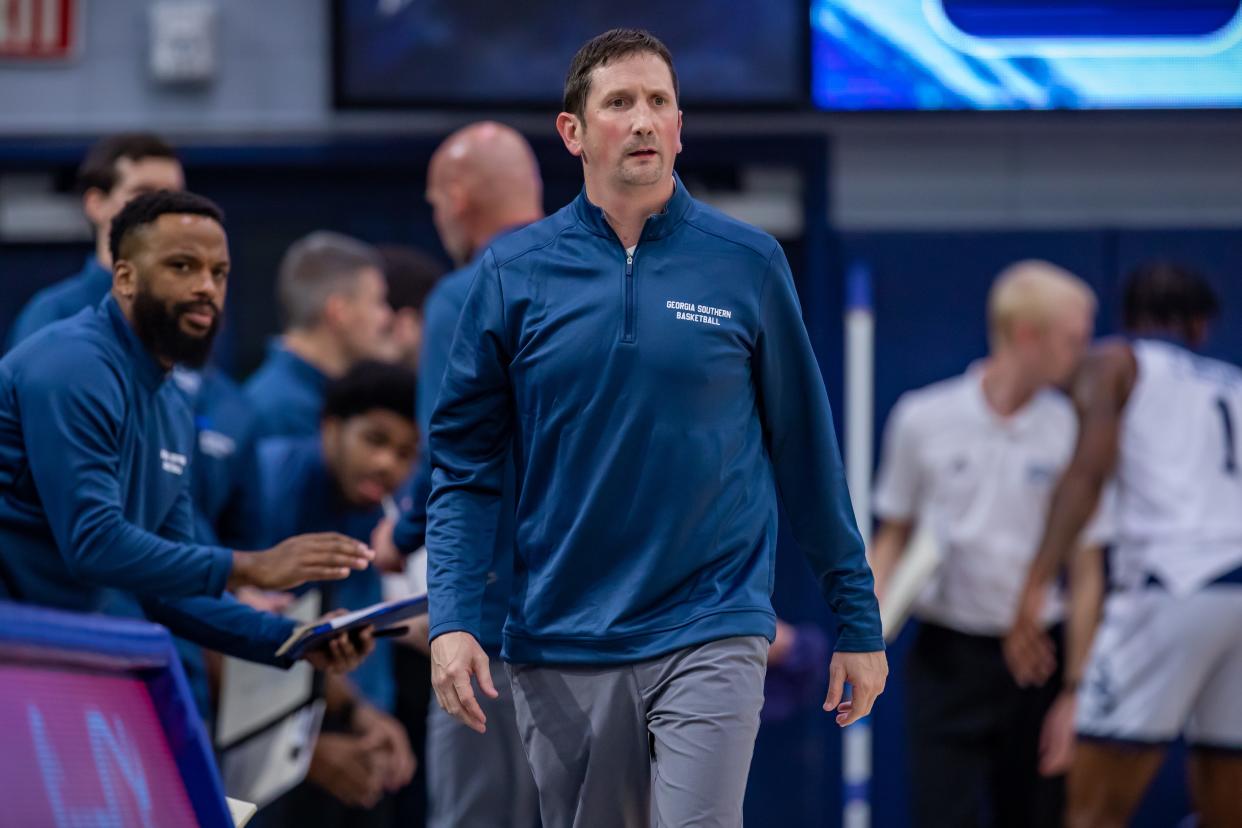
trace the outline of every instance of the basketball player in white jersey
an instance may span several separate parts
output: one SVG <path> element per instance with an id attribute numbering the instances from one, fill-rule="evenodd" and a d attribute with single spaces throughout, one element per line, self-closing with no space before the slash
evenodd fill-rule
<path id="1" fill-rule="evenodd" d="M 1242 825 L 1242 458 L 1238 457 L 1242 411 L 1242 369 L 1196 354 L 1217 311 L 1216 297 L 1201 276 L 1175 266 L 1160 264 L 1138 269 L 1125 289 L 1124 320 L 1130 339 L 1100 342 L 1085 362 L 1073 390 L 1080 426 L 1074 457 L 1056 489 L 1040 549 L 1028 573 L 1018 618 L 1006 642 L 1006 656 L 1020 683 L 1040 683 L 1050 672 L 1051 647 L 1038 625 L 1044 590 L 1093 512 L 1107 479 L 1115 480 L 1113 585 L 1079 691 L 1077 723 L 1079 738 L 1069 778 L 1067 826 L 1101 828 L 1126 825 L 1163 758 L 1166 744 L 1183 735 L 1189 745 L 1192 794 L 1205 827 Z"/>

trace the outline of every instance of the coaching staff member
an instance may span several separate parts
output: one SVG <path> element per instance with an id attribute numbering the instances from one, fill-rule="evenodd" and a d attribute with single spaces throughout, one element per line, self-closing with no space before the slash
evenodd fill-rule
<path id="1" fill-rule="evenodd" d="M 441 706 L 478 730 L 486 725 L 470 682 L 495 695 L 478 632 L 507 449 L 513 444 L 518 481 L 515 584 L 503 639 L 522 736 L 547 826 L 740 825 L 743 794 L 759 718 L 768 644 L 776 628 L 770 597 L 777 531 L 777 496 L 840 624 L 826 704 L 843 726 L 868 713 L 887 671 L 872 578 L 852 513 L 825 389 L 809 343 L 786 258 L 775 239 L 693 200 L 673 172 L 682 122 L 675 71 L 667 47 L 645 31 L 612 30 L 584 44 L 571 64 L 557 128 L 569 152 L 582 159 L 585 190 L 557 214 L 495 241 L 480 262 L 461 317 L 431 425 L 432 480 L 428 532 L 433 682 Z M 853 702 L 841 702 L 844 681 L 854 684 Z"/>
<path id="2" fill-rule="evenodd" d="M 251 660 L 274 661 L 274 651 L 293 629 L 291 620 L 255 611 L 221 595 L 226 585 L 284 589 L 311 580 L 336 580 L 367 566 L 372 553 L 354 540 L 331 534 L 299 536 L 263 552 L 243 552 L 195 544 L 188 464 L 194 445 L 194 424 L 183 394 L 167 378 L 174 363 L 201 365 L 208 353 L 224 303 L 229 263 L 222 216 L 213 203 L 192 194 L 162 191 L 133 199 L 112 221 L 110 242 L 114 274 L 112 290 L 99 306 L 50 325 L 23 342 L 0 362 L 0 597 L 79 611 L 99 610 L 110 587 L 137 596 L 149 616 L 195 642 Z"/>

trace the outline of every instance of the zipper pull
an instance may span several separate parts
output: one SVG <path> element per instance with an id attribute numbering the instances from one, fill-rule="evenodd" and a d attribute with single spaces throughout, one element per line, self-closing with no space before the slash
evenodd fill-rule
<path id="1" fill-rule="evenodd" d="M 627 263 L 626 274 L 627 276 L 632 275 L 633 259 L 632 255 L 627 254 Z"/>

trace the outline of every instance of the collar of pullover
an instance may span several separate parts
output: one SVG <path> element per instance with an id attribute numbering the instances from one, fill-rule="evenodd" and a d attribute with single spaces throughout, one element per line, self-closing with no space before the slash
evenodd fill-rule
<path id="1" fill-rule="evenodd" d="M 645 222 L 639 243 L 662 238 L 672 233 L 680 223 L 691 205 L 692 199 L 678 176 L 674 173 L 674 191 L 662 212 L 649 216 Z M 574 209 L 579 221 L 593 233 L 606 238 L 616 239 L 616 235 L 608 221 L 602 209 L 589 201 L 584 187 L 574 202 Z"/>
<path id="2" fill-rule="evenodd" d="M 140 339 L 113 297 L 109 294 L 102 302 L 102 309 L 107 316 L 115 334 L 134 366 L 135 374 L 143 385 L 151 390 L 157 389 L 165 380 L 167 373 Z"/>
<path id="3" fill-rule="evenodd" d="M 269 342 L 268 350 L 271 357 L 281 368 L 284 373 L 291 375 L 300 383 L 310 388 L 319 389 L 325 389 L 329 382 L 329 377 L 317 367 L 287 347 L 281 338 L 277 337 Z"/>
<path id="4" fill-rule="evenodd" d="M 90 291 L 98 295 L 105 295 L 111 290 L 113 275 L 109 268 L 105 268 L 95 255 L 91 254 L 87 257 L 81 273 Z"/>

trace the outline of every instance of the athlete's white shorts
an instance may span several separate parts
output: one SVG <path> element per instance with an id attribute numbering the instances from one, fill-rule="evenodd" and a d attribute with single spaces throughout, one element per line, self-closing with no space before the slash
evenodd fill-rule
<path id="1" fill-rule="evenodd" d="M 1110 594 L 1078 695 L 1077 733 L 1088 738 L 1156 744 L 1170 742 L 1183 735 L 1191 747 L 1242 750 L 1242 583 L 1217 583 L 1179 597 L 1156 585 Z"/>

